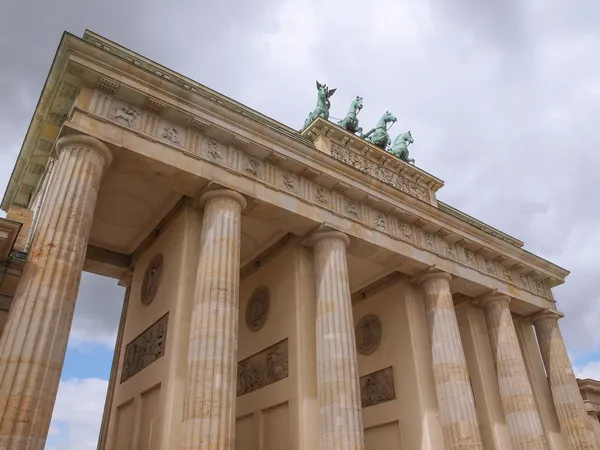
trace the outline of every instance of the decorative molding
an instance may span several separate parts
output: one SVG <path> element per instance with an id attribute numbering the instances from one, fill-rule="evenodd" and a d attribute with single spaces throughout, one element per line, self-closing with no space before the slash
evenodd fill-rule
<path id="1" fill-rule="evenodd" d="M 36 146 L 35 151 L 38 152 L 46 154 L 50 154 L 51 151 L 54 144 L 54 142 L 52 141 L 40 138 L 37 142 Z"/>
<path id="2" fill-rule="evenodd" d="M 383 166 L 338 145 L 332 145 L 331 154 L 334 158 L 347 164 L 366 174 L 370 175 L 391 186 L 403 192 L 420 200 L 430 203 L 431 199 L 429 189 L 396 173 L 390 169 Z"/>
<path id="3" fill-rule="evenodd" d="M 287 158 L 283 156 L 273 152 L 266 158 L 267 163 L 268 162 L 274 166 L 278 166 L 282 164 L 287 161 Z"/>
<path id="4" fill-rule="evenodd" d="M 201 133 L 205 132 L 211 125 L 207 122 L 201 119 L 196 117 L 192 117 L 187 126 L 189 128 L 194 131 Z"/>
<path id="5" fill-rule="evenodd" d="M 404 241 L 412 245 L 511 284 L 537 295 L 550 299 L 550 291 L 543 281 L 539 290 L 527 272 L 528 266 L 513 266 L 514 271 L 506 270 L 496 257 L 497 266 L 490 271 L 490 266 L 486 267 L 483 258 L 478 262 L 479 257 L 471 250 L 471 240 L 466 237 L 453 242 L 446 241 L 448 235 L 446 230 L 438 230 L 435 234 L 423 228 L 433 224 L 418 217 L 410 223 L 414 215 L 407 213 L 400 207 L 388 205 L 385 201 L 367 193 L 363 202 L 347 197 L 351 187 L 341 182 L 336 183 L 331 190 L 315 182 L 317 170 L 306 168 L 301 172 L 301 181 L 295 174 L 282 170 L 281 165 L 287 158 L 273 152 L 264 160 L 249 155 L 242 150 L 234 154 L 227 154 L 227 146 L 215 140 L 210 140 L 200 135 L 197 140 L 189 139 L 180 146 L 190 157 L 201 158 L 207 161 L 217 163 L 233 175 L 251 177 L 268 188 L 295 196 L 299 201 L 328 209 L 332 213 L 356 222 L 369 229 L 386 234 L 394 239 Z M 137 131 L 137 135 L 152 142 L 157 142 L 156 138 Z M 202 142 L 202 151 L 196 153 L 195 142 Z M 263 169 L 265 162 L 272 163 Z"/>
<path id="6" fill-rule="evenodd" d="M 308 167 L 304 169 L 301 175 L 309 180 L 313 180 L 317 178 L 320 174 L 321 173 Z"/>
<path id="7" fill-rule="evenodd" d="M 389 367 L 363 376 L 359 378 L 360 387 L 362 408 L 365 408 L 396 399 L 395 386 L 394 380 L 393 367 Z"/>
<path id="8" fill-rule="evenodd" d="M 238 362 L 237 381 L 237 397 L 241 396 L 281 380 L 288 377 L 288 339 L 283 340 L 243 360 Z"/>
<path id="9" fill-rule="evenodd" d="M 126 346 L 120 383 L 123 383 L 163 356 L 165 353 L 169 314 L 167 313 L 132 341 Z"/>
<path id="10" fill-rule="evenodd" d="M 59 97 L 63 97 L 68 99 L 73 101 L 76 97 L 78 92 L 78 88 L 77 87 L 72 85 L 65 82 L 61 83 L 61 84 L 59 88 L 59 92 L 58 93 Z"/>
<path id="11" fill-rule="evenodd" d="M 120 86 L 121 85 L 117 82 L 104 77 L 100 77 L 100 79 L 97 85 L 97 89 L 101 90 L 110 95 L 114 95 Z"/>
<path id="12" fill-rule="evenodd" d="M 238 149 L 244 149 L 248 147 L 251 143 L 247 140 L 239 136 L 235 135 L 234 135 L 230 141 L 230 145 Z"/>
<path id="13" fill-rule="evenodd" d="M 43 165 L 33 163 L 29 163 L 27 166 L 27 172 L 36 175 L 40 175 L 44 172 L 45 168 Z"/>
<path id="14" fill-rule="evenodd" d="M 145 109 L 154 114 L 159 115 L 161 114 L 167 105 L 164 103 L 159 101 L 159 100 L 149 97 L 146 102 L 146 106 Z"/>
<path id="15" fill-rule="evenodd" d="M 78 64 L 73 62 L 74 61 L 70 61 L 67 66 L 66 72 L 70 74 L 78 77 L 82 75 L 83 71 L 83 67 Z"/>

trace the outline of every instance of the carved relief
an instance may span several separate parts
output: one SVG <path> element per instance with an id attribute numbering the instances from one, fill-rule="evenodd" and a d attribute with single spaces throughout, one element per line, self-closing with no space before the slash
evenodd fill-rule
<path id="1" fill-rule="evenodd" d="M 436 247 L 435 246 L 435 240 L 434 235 L 428 232 L 425 232 L 425 240 L 427 247 L 432 248 Z"/>
<path id="2" fill-rule="evenodd" d="M 407 240 L 412 240 L 412 231 L 411 226 L 403 222 L 399 221 L 399 225 L 400 233 L 403 238 Z"/>
<path id="3" fill-rule="evenodd" d="M 168 141 L 177 146 L 181 145 L 181 143 L 179 139 L 177 130 L 175 128 L 171 127 L 164 127 L 163 130 L 162 134 L 162 138 Z"/>
<path id="4" fill-rule="evenodd" d="M 141 115 L 139 112 L 133 108 L 129 107 L 123 107 L 115 109 L 109 116 L 109 119 L 126 126 L 133 128 L 137 118 Z"/>
<path id="5" fill-rule="evenodd" d="M 288 174 L 284 174 L 283 177 L 283 182 L 285 187 L 290 190 L 293 191 L 295 190 L 295 180 L 294 176 Z"/>
<path id="6" fill-rule="evenodd" d="M 502 274 L 505 279 L 511 282 L 514 282 L 514 280 L 511 269 L 505 266 L 502 266 Z"/>
<path id="7" fill-rule="evenodd" d="M 208 141 L 207 146 L 208 147 L 207 151 L 207 155 L 213 159 L 214 160 L 222 160 L 222 156 L 220 151 L 219 150 L 219 144 L 215 141 L 210 140 L 212 141 Z"/>
<path id="8" fill-rule="evenodd" d="M 370 355 L 376 351 L 380 344 L 382 336 L 382 324 L 378 317 L 374 315 L 366 315 L 360 319 L 356 326 L 355 331 L 357 350 L 360 353 L 364 355 Z"/>
<path id="9" fill-rule="evenodd" d="M 165 351 L 168 323 L 168 313 L 167 313 L 126 346 L 121 377 L 121 384 L 139 372 L 164 355 Z"/>
<path id="10" fill-rule="evenodd" d="M 325 191 L 324 189 L 319 187 L 316 191 L 316 201 L 324 205 L 328 205 L 329 201 L 328 197 L 326 196 Z"/>
<path id="11" fill-rule="evenodd" d="M 246 164 L 245 170 L 247 173 L 253 176 L 258 177 L 258 171 L 260 164 L 258 160 L 254 158 L 250 158 L 247 165 Z"/>
<path id="12" fill-rule="evenodd" d="M 467 264 L 473 267 L 477 266 L 476 265 L 476 262 L 475 253 L 470 250 L 465 248 L 465 256 Z"/>
<path id="13" fill-rule="evenodd" d="M 148 305 L 151 303 L 155 296 L 159 286 L 163 268 L 163 257 L 159 254 L 154 257 L 149 264 L 145 273 L 141 289 L 141 300 L 144 305 Z"/>
<path id="14" fill-rule="evenodd" d="M 384 230 L 386 229 L 385 218 L 382 214 L 377 214 L 376 218 L 375 219 L 375 227 Z"/>
<path id="15" fill-rule="evenodd" d="M 538 294 L 543 294 L 545 293 L 544 290 L 543 282 L 535 280 L 535 287 Z"/>
<path id="16" fill-rule="evenodd" d="M 333 157 L 355 168 L 366 174 L 370 175 L 389 185 L 421 200 L 429 202 L 430 200 L 428 189 L 411 180 L 410 180 L 395 173 L 390 169 L 381 166 L 349 150 L 333 145 L 331 153 Z"/>
<path id="17" fill-rule="evenodd" d="M 485 258 L 485 271 L 491 274 L 495 274 L 495 265 L 494 261 L 488 258 Z"/>
<path id="18" fill-rule="evenodd" d="M 266 321 L 268 316 L 270 304 L 270 292 L 267 286 L 261 286 L 256 288 L 252 294 L 250 299 L 247 304 L 245 318 L 246 316 L 246 323 L 249 329 L 253 331 L 257 331 L 260 330 Z"/>
<path id="19" fill-rule="evenodd" d="M 452 259 L 456 259 L 456 249 L 454 244 L 450 243 L 448 243 L 447 246 L 447 256 Z"/>
<path id="20" fill-rule="evenodd" d="M 396 399 L 393 371 L 393 367 L 389 367 L 364 376 L 360 377 L 360 386 L 362 407 L 364 408 L 388 401 Z"/>
<path id="21" fill-rule="evenodd" d="M 237 386 L 237 396 L 241 396 L 288 377 L 288 341 L 286 339 L 253 355 L 239 362 L 238 363 Z"/>
<path id="22" fill-rule="evenodd" d="M 353 200 L 347 199 L 346 205 L 345 208 L 346 213 L 347 213 L 356 217 L 358 217 L 358 210 L 356 204 Z"/>

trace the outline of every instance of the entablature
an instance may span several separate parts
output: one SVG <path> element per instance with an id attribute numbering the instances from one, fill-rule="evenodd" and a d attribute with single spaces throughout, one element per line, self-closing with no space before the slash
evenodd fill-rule
<path id="1" fill-rule="evenodd" d="M 318 148 L 308 137 L 260 116 L 250 117 L 249 109 L 215 95 L 196 83 L 183 86 L 173 81 L 177 75 L 157 65 L 154 70 L 115 52 L 111 46 L 97 45 L 90 50 L 87 43 L 74 38 L 68 56 L 62 51 L 60 75 L 52 77 L 60 103 L 51 103 L 36 113 L 46 118 L 48 111 L 67 111 L 65 127 L 84 132 L 99 132 L 98 137 L 122 147 L 126 135 L 128 146 L 140 141 L 157 150 L 153 155 L 181 154 L 193 159 L 224 168 L 231 174 L 255 181 L 271 190 L 291 195 L 301 202 L 330 212 L 362 227 L 372 233 L 384 235 L 440 258 L 451 261 L 553 302 L 550 288 L 561 283 L 568 272 L 521 249 L 514 243 L 498 237 L 440 208 L 434 194 L 443 185 L 442 181 L 374 146 L 359 147 L 359 138 L 353 141 L 329 123 L 331 130 L 325 134 L 334 139 L 329 153 Z M 394 173 L 397 178 L 375 177 L 367 170 L 359 170 L 345 159 L 343 151 L 350 151 L 373 164 L 376 173 Z M 51 148 L 64 122 L 62 118 L 50 133 L 27 136 L 33 143 L 46 138 Z M 318 136 L 313 126 L 308 132 Z M 182 194 L 194 195 L 191 191 Z"/>

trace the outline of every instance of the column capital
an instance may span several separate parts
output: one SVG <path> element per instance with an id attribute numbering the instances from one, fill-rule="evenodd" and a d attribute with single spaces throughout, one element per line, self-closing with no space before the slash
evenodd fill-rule
<path id="1" fill-rule="evenodd" d="M 553 320 L 556 322 L 564 316 L 564 314 L 548 309 L 539 312 L 534 314 L 530 317 L 532 323 L 534 324 L 543 320 Z"/>
<path id="2" fill-rule="evenodd" d="M 66 148 L 72 146 L 81 145 L 91 149 L 101 156 L 105 162 L 104 168 L 106 169 L 113 161 L 113 154 L 107 145 L 98 139 L 84 134 L 74 134 L 61 137 L 56 143 L 55 147 L 58 155 Z"/>
<path id="3" fill-rule="evenodd" d="M 426 282 L 431 280 L 438 279 L 442 279 L 448 281 L 448 284 L 452 279 L 452 275 L 446 272 L 435 269 L 437 270 L 427 271 L 422 274 L 417 276 L 416 279 L 417 284 L 421 285 Z"/>
<path id="4" fill-rule="evenodd" d="M 349 237 L 345 234 L 338 231 L 332 230 L 330 231 L 320 231 L 315 233 L 309 237 L 307 242 L 310 247 L 314 247 L 315 244 L 323 240 L 329 239 L 334 240 L 341 241 L 346 248 L 349 245 L 350 241 Z"/>
<path id="5" fill-rule="evenodd" d="M 485 294 L 477 298 L 475 302 L 478 305 L 483 307 L 484 306 L 494 302 L 500 302 L 505 303 L 508 305 L 511 301 L 511 297 L 505 294 L 500 293 L 496 292 Z"/>
<path id="6" fill-rule="evenodd" d="M 198 207 L 202 208 L 208 203 L 212 201 L 223 199 L 227 199 L 232 200 L 239 204 L 243 212 L 247 205 L 247 201 L 243 195 L 238 192 L 228 189 L 214 189 L 206 192 L 201 195 L 197 202 Z"/>

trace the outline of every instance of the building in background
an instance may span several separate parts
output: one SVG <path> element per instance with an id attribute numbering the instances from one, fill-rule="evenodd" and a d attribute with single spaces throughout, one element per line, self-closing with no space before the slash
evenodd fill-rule
<path id="1" fill-rule="evenodd" d="M 27 262 L 0 343 L 0 449 L 44 449 L 83 269 L 113 278 L 127 288 L 98 448 L 102 450 L 164 450 L 373 449 L 600 450 L 561 335 L 552 288 L 564 282 L 568 271 L 523 249 L 524 243 L 444 203 L 436 197 L 444 182 L 411 162 L 408 149 L 413 140 L 410 131 L 389 137 L 386 125 L 397 120 L 388 110 L 366 134 L 356 133 L 362 98 L 355 98 L 345 119 L 337 125 L 327 119 L 335 90 L 317 82 L 317 105 L 299 132 L 89 31 L 81 38 L 64 34 L 4 196 L 1 209 L 21 213 Z"/>

